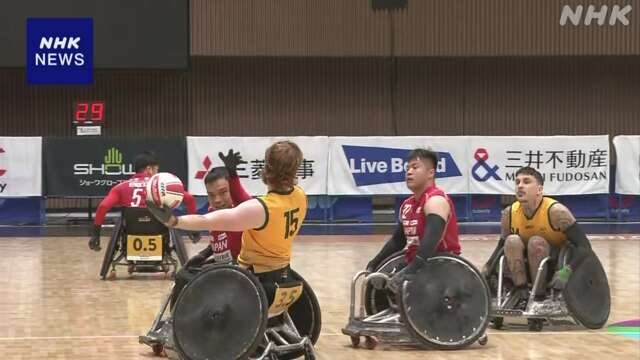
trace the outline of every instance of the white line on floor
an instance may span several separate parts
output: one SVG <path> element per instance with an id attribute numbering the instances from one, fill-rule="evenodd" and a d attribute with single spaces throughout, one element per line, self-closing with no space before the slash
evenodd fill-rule
<path id="1" fill-rule="evenodd" d="M 97 339 L 103 339 L 120 338 L 124 339 L 133 338 L 138 338 L 138 335 L 98 335 L 94 336 L 71 336 L 49 337 L 6 337 L 0 338 L 0 341 L 15 341 L 38 340 L 74 340 Z M 607 332 L 572 331 L 560 332 L 562 331 L 554 332 L 555 331 L 543 332 L 513 331 L 505 332 L 490 332 L 486 334 L 490 336 L 515 335 L 530 335 L 534 336 L 549 335 L 562 336 L 585 335 L 620 335 Z M 346 335 L 339 333 L 322 333 L 321 337 L 347 336 Z M 625 333 L 628 334 L 636 334 L 634 333 Z"/>
<path id="2" fill-rule="evenodd" d="M 487 335 L 489 336 L 512 335 L 532 335 L 536 336 L 541 335 L 562 335 L 566 336 L 577 335 L 620 335 L 607 332 L 599 332 L 577 331 L 568 331 L 562 332 L 560 331 L 556 332 L 552 331 L 546 332 L 540 332 L 518 331 L 506 331 L 504 332 L 488 332 Z M 322 333 L 321 336 L 347 336 L 342 334 L 338 333 Z"/>
<path id="3" fill-rule="evenodd" d="M 94 339 L 98 339 L 121 338 L 138 338 L 138 335 L 99 335 L 95 336 L 71 336 L 49 337 L 8 337 L 0 338 L 0 341 L 12 341 L 33 340 L 73 340 Z"/>

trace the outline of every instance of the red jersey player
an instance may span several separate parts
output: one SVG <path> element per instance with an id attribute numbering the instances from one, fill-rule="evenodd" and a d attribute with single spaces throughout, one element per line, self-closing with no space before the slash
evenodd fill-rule
<path id="1" fill-rule="evenodd" d="M 149 151 L 145 151 L 134 158 L 134 166 L 136 173 L 131 179 L 122 182 L 112 188 L 107 195 L 99 205 L 97 209 L 91 236 L 89 243 L 89 248 L 96 251 L 101 251 L 100 238 L 101 228 L 107 212 L 114 206 L 140 208 L 146 208 L 146 185 L 150 177 L 158 173 L 159 167 L 159 163 L 154 153 Z M 196 213 L 196 203 L 194 197 L 185 190 L 183 199 L 188 213 L 192 214 Z"/>
<path id="2" fill-rule="evenodd" d="M 435 178 L 438 159 L 437 153 L 424 149 L 414 149 L 409 155 L 406 176 L 406 185 L 414 194 L 405 200 L 400 207 L 399 223 L 393 235 L 375 257 L 367 266 L 367 270 L 374 271 L 381 262 L 395 252 L 406 249 L 405 255 L 406 267 L 399 275 L 394 277 L 390 285 L 393 289 L 400 284 L 408 276 L 415 274 L 424 263 L 427 258 L 438 252 L 448 252 L 458 255 L 461 251 L 458 235 L 457 219 L 453 202 L 445 192 L 435 186 Z"/>
<path id="3" fill-rule="evenodd" d="M 212 168 L 204 179 L 209 205 L 209 212 L 224 209 L 232 208 L 243 202 L 252 198 L 241 185 L 237 172 L 237 165 L 244 162 L 239 154 L 230 150 L 226 157 L 220 152 L 219 156 L 226 166 Z M 242 232 L 211 231 L 210 245 L 191 258 L 177 274 L 171 298 L 171 308 L 175 302 L 181 290 L 197 273 L 203 264 L 212 262 L 219 263 L 230 263 L 236 261 L 240 251 L 242 239 Z"/>

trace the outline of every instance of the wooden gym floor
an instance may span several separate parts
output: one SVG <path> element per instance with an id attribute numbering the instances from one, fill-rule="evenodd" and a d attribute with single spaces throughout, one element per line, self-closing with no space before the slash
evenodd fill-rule
<path id="1" fill-rule="evenodd" d="M 3 359 L 154 359 L 149 347 L 138 344 L 137 336 L 146 333 L 170 284 L 162 275 L 140 275 L 129 279 L 125 268 L 120 269 L 116 281 L 100 281 L 98 275 L 107 238 L 103 237 L 103 251 L 99 253 L 89 251 L 86 237 L 37 237 L 29 238 L 8 237 L 0 239 L 0 354 Z M 513 326 L 505 331 L 489 330 L 489 343 L 483 347 L 477 344 L 460 351 L 419 350 L 381 345 L 375 350 L 352 349 L 349 338 L 339 332 L 348 320 L 349 286 L 350 280 L 380 248 L 385 236 L 302 236 L 295 241 L 293 267 L 307 279 L 319 298 L 323 321 L 322 333 L 316 348 L 318 359 L 328 360 L 347 359 L 474 359 L 606 359 L 615 357 L 619 359 L 640 359 L 640 341 L 610 333 L 606 328 L 594 331 L 577 328 L 554 330 L 546 328 L 540 333 L 529 333 L 526 328 Z M 612 292 L 612 304 L 609 324 L 640 318 L 640 235 L 598 235 L 591 237 L 593 246 L 607 271 Z M 463 255 L 480 267 L 495 247 L 496 236 L 463 235 Z M 204 247 L 204 239 L 200 244 L 188 245 L 190 254 Z"/>

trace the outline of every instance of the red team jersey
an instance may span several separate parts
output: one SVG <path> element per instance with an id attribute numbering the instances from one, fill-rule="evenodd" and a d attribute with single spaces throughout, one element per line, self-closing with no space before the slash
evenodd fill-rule
<path id="1" fill-rule="evenodd" d="M 101 202 L 97 209 L 94 224 L 99 225 L 103 224 L 106 213 L 112 208 L 116 206 L 132 208 L 146 208 L 146 185 L 150 178 L 145 173 L 137 173 L 130 179 L 122 182 L 112 188 L 105 199 Z M 196 203 L 194 197 L 185 190 L 183 200 L 188 213 L 192 214 L 196 213 Z"/>
<path id="2" fill-rule="evenodd" d="M 452 201 L 448 195 L 434 185 L 428 188 L 417 201 L 414 196 L 407 198 L 402 204 L 400 208 L 400 220 L 402 224 L 407 241 L 405 257 L 407 263 L 409 263 L 415 258 L 420 242 L 424 235 L 426 218 L 423 208 L 429 197 L 436 196 L 442 196 L 448 201 L 450 208 L 450 215 L 446 222 L 444 233 L 437 246 L 436 252 L 447 252 L 459 255 L 461 251 L 458 234 L 458 230 L 457 219 L 454 206 Z"/>
<path id="3" fill-rule="evenodd" d="M 238 232 L 211 231 L 210 245 L 214 253 L 213 256 L 216 262 L 228 263 L 237 258 L 240 252 L 242 235 L 242 231 Z M 230 192 L 233 202 L 232 207 L 252 198 L 246 191 L 240 183 L 239 176 L 229 177 Z M 209 207 L 209 212 L 214 211 L 215 210 Z"/>

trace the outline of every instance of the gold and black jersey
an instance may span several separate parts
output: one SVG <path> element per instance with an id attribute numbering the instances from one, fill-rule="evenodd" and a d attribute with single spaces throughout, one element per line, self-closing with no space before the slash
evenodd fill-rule
<path id="1" fill-rule="evenodd" d="M 542 201 L 531 218 L 526 217 L 523 209 L 518 201 L 514 202 L 511 206 L 510 230 L 511 234 L 516 234 L 520 236 L 526 244 L 531 236 L 539 236 L 545 239 L 554 246 L 562 246 L 566 243 L 567 239 L 564 233 L 553 228 L 550 222 L 549 211 L 552 205 L 558 202 L 550 197 L 543 197 Z"/>
<path id="2" fill-rule="evenodd" d="M 276 270 L 289 265 L 292 251 L 292 242 L 298 233 L 306 215 L 307 207 L 307 196 L 299 186 L 294 186 L 290 192 L 280 192 L 270 191 L 266 195 L 255 198 L 264 206 L 266 214 L 265 223 L 259 228 L 244 231 L 242 237 L 242 247 L 238 259 L 241 266 L 253 267 L 254 272 L 258 273 Z"/>

